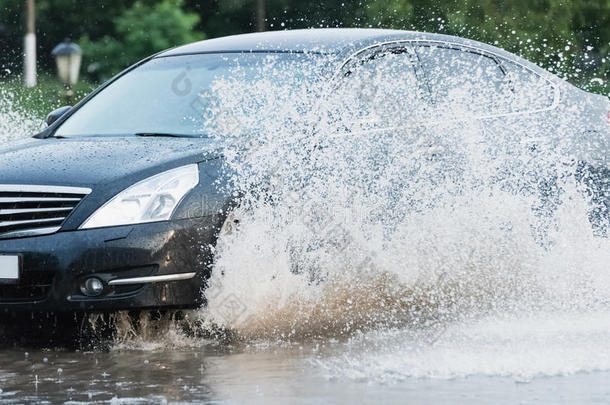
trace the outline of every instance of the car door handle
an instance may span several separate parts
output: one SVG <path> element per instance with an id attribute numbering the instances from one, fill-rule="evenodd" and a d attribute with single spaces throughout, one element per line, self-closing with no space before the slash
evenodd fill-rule
<path id="1" fill-rule="evenodd" d="M 430 145 L 425 148 L 423 152 L 426 159 L 429 160 L 435 160 L 441 157 L 445 153 L 445 149 L 443 146 L 437 145 Z"/>

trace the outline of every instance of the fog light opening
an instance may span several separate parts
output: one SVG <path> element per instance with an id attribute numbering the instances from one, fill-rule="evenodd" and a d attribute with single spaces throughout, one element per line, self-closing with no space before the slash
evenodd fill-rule
<path id="1" fill-rule="evenodd" d="M 81 291 L 84 295 L 92 297 L 100 296 L 104 290 L 104 283 L 98 278 L 94 277 L 90 277 L 85 280 L 81 285 Z"/>

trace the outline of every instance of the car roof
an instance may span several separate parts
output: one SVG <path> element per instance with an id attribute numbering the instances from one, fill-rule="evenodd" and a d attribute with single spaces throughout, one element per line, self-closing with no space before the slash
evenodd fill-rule
<path id="1" fill-rule="evenodd" d="M 163 57 L 175 54 L 232 51 L 266 51 L 338 53 L 350 46 L 393 35 L 398 35 L 406 33 L 405 31 L 376 29 L 311 29 L 272 31 L 235 35 L 196 42 L 172 49 L 162 54 Z"/>
<path id="2" fill-rule="evenodd" d="M 545 76 L 550 74 L 532 63 L 499 48 L 469 39 L 447 35 L 413 31 L 383 29 L 341 28 L 322 28 L 318 29 L 310 29 L 271 31 L 228 36 L 201 41 L 170 49 L 155 55 L 161 57 L 189 54 L 233 52 L 304 52 L 343 55 L 347 56 L 361 49 L 381 43 L 396 41 L 428 41 L 455 44 L 472 47 L 492 53 L 524 65 Z"/>
<path id="3" fill-rule="evenodd" d="M 485 46 L 484 44 L 462 38 L 439 34 L 412 31 L 381 29 L 340 28 L 325 28 L 321 29 L 309 29 L 274 31 L 261 32 L 235 35 L 201 41 L 174 48 L 160 54 L 159 56 L 168 56 L 182 54 L 217 52 L 253 52 L 257 51 L 294 52 L 312 52 L 336 54 L 378 43 L 397 40 L 422 40 L 464 42 Z"/>

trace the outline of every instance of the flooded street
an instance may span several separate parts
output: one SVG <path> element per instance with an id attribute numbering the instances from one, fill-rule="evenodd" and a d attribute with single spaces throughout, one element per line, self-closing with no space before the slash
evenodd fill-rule
<path id="1" fill-rule="evenodd" d="M 43 403 L 239 403 L 280 404 L 285 403 L 368 403 L 537 404 L 577 403 L 582 404 L 601 404 L 610 401 L 609 371 L 600 371 L 610 367 L 610 354 L 606 344 L 609 338 L 610 313 L 596 313 L 579 322 L 573 317 L 560 317 L 550 320 L 486 321 L 468 331 L 466 326 L 455 327 L 433 342 L 420 340 L 406 331 L 372 333 L 344 341 L 333 340 L 306 344 L 222 344 L 211 341 L 188 341 L 189 347 L 159 347 L 159 342 L 132 348 L 118 347 L 106 352 L 91 352 L 26 349 L 1 350 L 0 355 L 0 404 Z M 561 331 L 570 322 L 574 327 Z"/>
<path id="2" fill-rule="evenodd" d="M 109 403 L 113 404 L 166 403 L 249 403 L 272 404 L 295 403 L 361 403 L 544 404 L 576 403 L 581 404 L 602 404 L 610 401 L 610 349 L 607 344 L 610 339 L 610 310 L 594 310 L 584 313 L 550 313 L 494 317 L 418 328 L 368 331 L 342 339 L 320 339 L 295 342 L 262 340 L 233 342 L 224 340 L 189 337 L 167 324 L 161 336 L 144 338 L 145 333 L 120 343 L 116 342 L 107 350 L 84 351 L 63 349 L 13 348 L 0 350 L 0 404 L 43 403 Z"/>

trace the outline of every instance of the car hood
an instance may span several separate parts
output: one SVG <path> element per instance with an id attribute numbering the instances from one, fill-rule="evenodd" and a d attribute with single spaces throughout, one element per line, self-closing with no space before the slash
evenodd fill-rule
<path id="1" fill-rule="evenodd" d="M 30 139 L 9 143 L 0 147 L 0 184 L 24 184 L 78 186 L 94 188 L 98 185 L 109 185 L 116 182 L 133 182 L 179 165 L 203 161 L 218 155 L 218 144 L 210 139 L 191 138 L 142 137 L 98 137 Z"/>
<path id="2" fill-rule="evenodd" d="M 0 184 L 70 186 L 91 188 L 91 192 L 74 210 L 63 224 L 62 230 L 73 230 L 98 208 L 118 193 L 139 181 L 156 174 L 182 165 L 210 161 L 220 156 L 220 148 L 218 143 L 209 139 L 193 138 L 145 137 L 98 137 L 30 139 L 9 143 L 0 147 Z M 205 169 L 199 176 L 209 183 L 214 181 Z"/>

